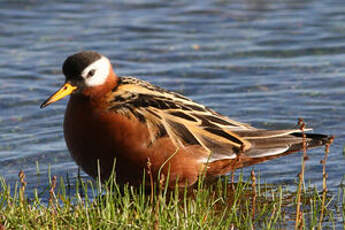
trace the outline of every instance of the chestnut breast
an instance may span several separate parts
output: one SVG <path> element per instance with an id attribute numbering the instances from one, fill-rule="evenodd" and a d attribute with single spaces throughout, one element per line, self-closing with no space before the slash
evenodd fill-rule
<path id="1" fill-rule="evenodd" d="M 97 161 L 99 160 L 101 172 L 101 176 L 107 177 L 113 166 L 114 157 L 116 159 L 116 171 L 123 169 L 129 171 L 120 174 L 130 177 L 144 165 L 147 158 L 145 148 L 149 139 L 147 131 L 140 122 L 131 120 L 126 117 L 105 109 L 104 101 L 100 100 L 91 100 L 87 97 L 72 95 L 70 99 L 66 110 L 64 124 L 64 133 L 66 142 L 69 150 L 73 158 L 84 171 L 93 177 L 97 177 Z"/>

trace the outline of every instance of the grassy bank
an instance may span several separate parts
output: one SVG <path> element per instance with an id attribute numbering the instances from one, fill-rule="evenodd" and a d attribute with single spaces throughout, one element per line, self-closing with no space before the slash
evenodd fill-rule
<path id="1" fill-rule="evenodd" d="M 0 229 L 292 229 L 296 224 L 297 200 L 300 200 L 300 221 L 296 228 L 301 229 L 318 229 L 322 227 L 339 228 L 345 217 L 344 203 L 345 201 L 344 188 L 340 189 L 338 194 L 330 194 L 327 190 L 319 191 L 315 188 L 301 189 L 299 199 L 298 184 L 296 186 L 295 192 L 286 187 L 270 185 L 260 183 L 260 178 L 253 173 L 247 182 L 243 180 L 242 174 L 235 178 L 236 183 L 231 183 L 231 177 L 223 177 L 214 183 L 210 184 L 200 181 L 194 189 L 169 191 L 164 188 L 158 188 L 153 195 L 144 188 L 136 189 L 129 187 L 121 188 L 111 182 L 106 186 L 99 186 L 97 182 L 79 180 L 76 184 L 76 192 L 73 196 L 69 196 L 62 178 L 53 177 L 49 191 L 49 201 L 43 202 L 37 193 L 32 199 L 28 199 L 25 194 L 26 184 L 23 173 L 19 173 L 21 178 L 15 187 L 11 187 L 1 178 L 0 207 Z"/>

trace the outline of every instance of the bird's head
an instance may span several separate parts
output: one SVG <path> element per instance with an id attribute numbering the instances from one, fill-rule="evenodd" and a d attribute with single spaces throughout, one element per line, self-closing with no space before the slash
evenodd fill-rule
<path id="1" fill-rule="evenodd" d="M 65 76 L 65 83 L 62 87 L 46 100 L 41 104 L 41 109 L 71 94 L 78 94 L 86 96 L 92 96 L 99 95 L 111 89 L 116 83 L 117 78 L 112 68 L 110 60 L 106 57 L 94 51 L 83 51 L 68 57 L 63 64 L 63 68 L 62 69 Z"/>

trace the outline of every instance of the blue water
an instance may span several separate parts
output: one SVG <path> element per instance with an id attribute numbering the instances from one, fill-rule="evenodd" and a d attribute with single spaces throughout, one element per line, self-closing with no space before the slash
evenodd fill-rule
<path id="1" fill-rule="evenodd" d="M 68 55 L 84 49 L 91 49 L 107 55 L 112 61 L 118 75 L 132 75 L 149 81 L 162 87 L 179 92 L 236 120 L 249 123 L 258 128 L 277 129 L 296 127 L 298 117 L 304 117 L 308 127 L 314 127 L 314 132 L 335 135 L 336 139 L 332 146 L 327 165 L 329 191 L 336 192 L 344 176 L 345 112 L 345 2 L 341 0 L 278 1 L 274 0 L 196 1 L 149 1 L 139 0 L 114 2 L 110 1 L 26 1 L 2 0 L 0 4 L 0 175 L 10 183 L 16 181 L 20 168 L 26 173 L 29 191 L 35 187 L 44 188 L 48 185 L 47 172 L 50 165 L 52 175 L 66 177 L 67 171 L 73 182 L 78 168 L 69 155 L 63 138 L 62 123 L 67 100 L 63 100 L 43 110 L 39 110 L 40 103 L 63 83 L 64 78 L 61 72 L 61 64 Z M 255 166 L 261 173 L 262 180 L 271 183 L 293 184 L 300 167 L 300 154 L 296 154 Z M 309 151 L 310 158 L 306 167 L 306 180 L 321 188 L 323 148 Z M 37 176 L 36 167 L 38 161 L 41 179 Z"/>

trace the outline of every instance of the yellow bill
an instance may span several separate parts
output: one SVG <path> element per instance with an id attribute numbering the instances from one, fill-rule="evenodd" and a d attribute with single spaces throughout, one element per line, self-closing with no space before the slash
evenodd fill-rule
<path id="1" fill-rule="evenodd" d="M 40 108 L 43 108 L 65 97 L 69 95 L 78 88 L 75 86 L 73 86 L 69 83 L 65 83 L 61 88 L 46 100 L 41 104 Z"/>

